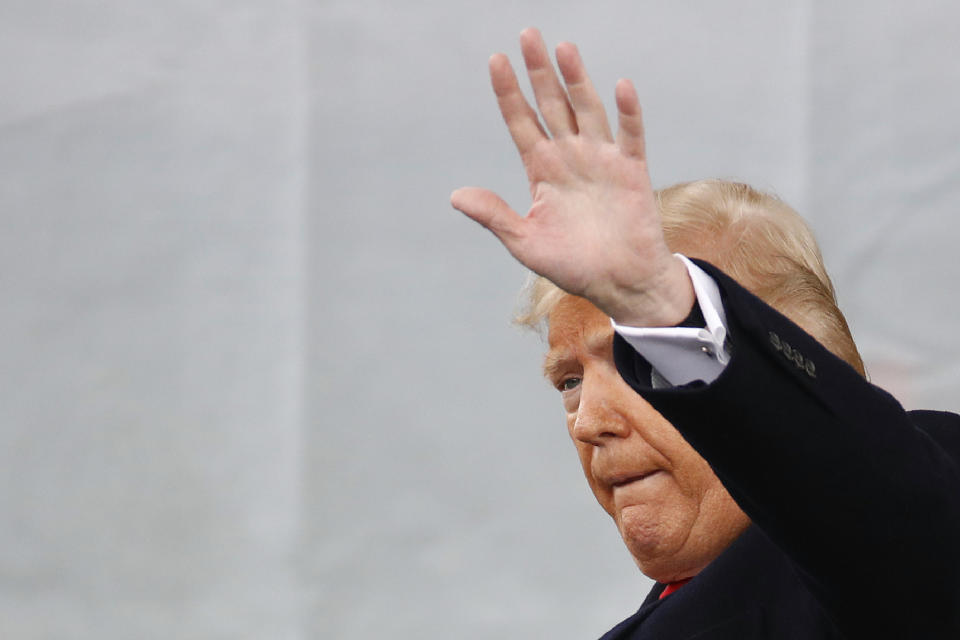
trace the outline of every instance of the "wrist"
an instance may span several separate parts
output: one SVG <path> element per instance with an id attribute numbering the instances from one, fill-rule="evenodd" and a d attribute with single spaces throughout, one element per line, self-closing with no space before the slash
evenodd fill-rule
<path id="1" fill-rule="evenodd" d="M 670 327 L 678 325 L 688 317 L 696 301 L 696 295 L 691 278 L 683 261 L 675 256 L 671 256 L 670 265 L 664 272 L 663 276 L 657 280 L 655 285 L 642 291 L 628 293 L 618 296 L 617 303 L 609 315 L 618 325 L 638 327 Z"/>

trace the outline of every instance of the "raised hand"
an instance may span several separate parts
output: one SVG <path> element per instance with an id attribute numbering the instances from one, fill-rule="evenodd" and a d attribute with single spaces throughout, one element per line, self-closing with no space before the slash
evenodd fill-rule
<path id="1" fill-rule="evenodd" d="M 667 326 L 685 318 L 695 300 L 691 282 L 682 263 L 667 249 L 647 168 L 641 111 L 635 90 L 628 80 L 619 80 L 615 89 L 619 129 L 614 141 L 603 105 L 588 77 L 575 45 L 560 43 L 555 54 L 566 88 L 558 80 L 541 36 L 534 28 L 521 33 L 521 50 L 546 131 L 541 125 L 536 113 L 523 96 L 506 55 L 493 55 L 488 66 L 499 107 L 526 169 L 533 201 L 526 217 L 520 216 L 492 191 L 473 187 L 457 189 L 451 196 L 452 205 L 494 233 L 517 260 L 570 293 L 587 298 L 621 324 L 640 326 Z"/>

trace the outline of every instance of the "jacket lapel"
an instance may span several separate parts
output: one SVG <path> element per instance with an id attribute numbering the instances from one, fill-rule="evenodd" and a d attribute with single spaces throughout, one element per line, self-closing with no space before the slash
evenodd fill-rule
<path id="1" fill-rule="evenodd" d="M 621 622 L 601 637 L 600 640 L 613 640 L 624 639 L 630 637 L 632 633 L 662 602 L 659 598 L 666 585 L 660 583 L 656 583 L 636 613 Z"/>

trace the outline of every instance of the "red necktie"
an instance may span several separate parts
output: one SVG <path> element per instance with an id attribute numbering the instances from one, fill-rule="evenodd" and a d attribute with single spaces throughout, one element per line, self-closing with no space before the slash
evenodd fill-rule
<path id="1" fill-rule="evenodd" d="M 659 599 L 662 599 L 676 591 L 689 582 L 691 578 L 687 578 L 679 581 L 668 583 L 664 591 L 660 594 Z"/>

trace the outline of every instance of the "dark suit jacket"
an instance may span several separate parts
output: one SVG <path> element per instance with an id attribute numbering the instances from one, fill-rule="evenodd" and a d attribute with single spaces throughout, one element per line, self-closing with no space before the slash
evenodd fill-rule
<path id="1" fill-rule="evenodd" d="M 617 335 L 613 351 L 620 374 L 677 428 L 710 465 L 753 524 L 730 548 L 678 592 L 658 601 L 663 585 L 657 585 L 638 612 L 607 633 L 603 639 L 799 639 L 844 638 L 960 639 L 960 416 L 934 411 L 906 412 L 890 395 L 866 381 L 797 326 L 710 265 L 699 262 L 721 288 L 733 357 L 720 377 L 709 385 L 699 382 L 670 389 L 650 389 L 648 364 Z"/>

